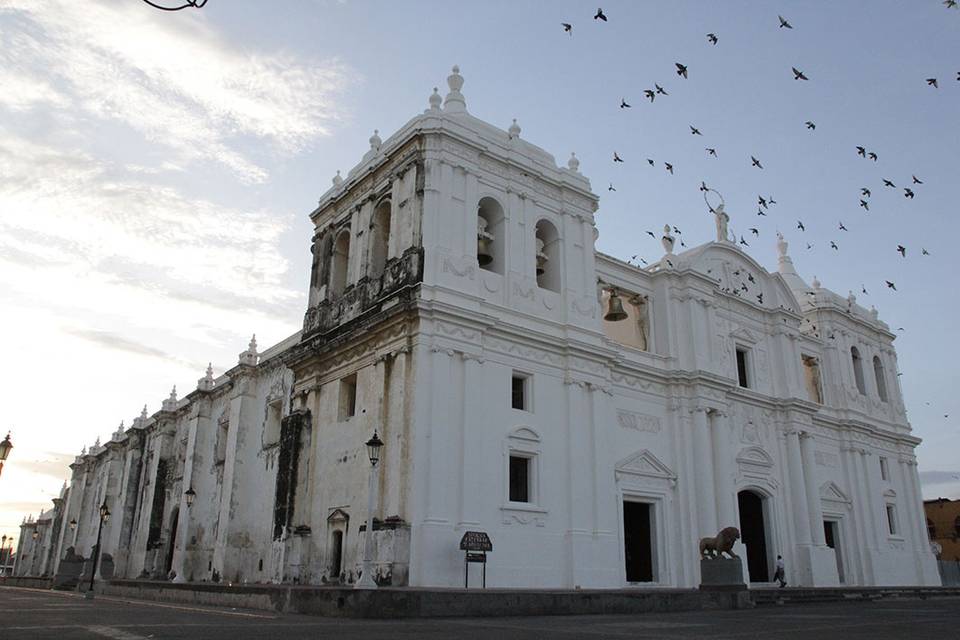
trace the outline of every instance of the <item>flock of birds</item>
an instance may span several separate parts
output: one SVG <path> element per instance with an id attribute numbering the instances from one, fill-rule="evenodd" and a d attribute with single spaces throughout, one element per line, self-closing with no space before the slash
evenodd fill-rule
<path id="1" fill-rule="evenodd" d="M 660 96 L 670 96 L 669 92 L 658 83 L 654 83 L 653 88 L 643 89 L 644 98 L 652 103 Z M 767 216 L 769 208 L 777 202 L 772 197 L 759 195 L 757 216 Z M 911 175 L 909 186 L 902 187 L 904 197 L 911 200 L 916 196 L 914 188 L 925 183 L 915 175 Z M 859 206 L 869 213 L 872 193 L 870 187 L 860 187 Z M 878 153 L 861 145 L 855 145 L 855 153 L 863 158 L 875 162 L 879 161 Z M 675 62 L 674 73 L 686 81 L 690 76 L 690 68 L 682 62 Z M 803 70 L 791 66 L 794 81 L 810 82 L 810 78 Z M 602 8 L 598 8 L 592 20 L 605 23 L 609 20 Z M 779 29 L 795 29 L 789 20 L 778 14 Z M 613 164 L 626 164 L 627 159 L 615 149 L 612 154 Z M 707 43 L 716 47 L 721 39 L 713 32 L 706 34 Z M 765 169 L 760 159 L 751 154 L 750 166 L 759 170 Z M 894 181 L 882 176 L 883 189 L 898 189 Z M 633 255 L 628 262 L 646 266 L 647 262 L 641 255 Z M 662 161 L 664 170 L 673 176 L 675 171 L 673 162 Z M 632 109 L 633 105 L 624 97 L 620 97 L 619 109 Z M 689 127 L 690 135 L 703 137 L 703 132 L 692 123 Z M 568 35 L 573 36 L 573 24 L 562 21 L 561 26 Z M 904 259 L 907 254 L 907 247 L 898 243 L 895 250 Z M 837 239 L 829 239 L 829 248 L 835 251 L 841 251 Z M 939 89 L 937 77 L 926 78 L 927 85 Z M 710 157 L 718 157 L 717 148 L 705 147 L 706 154 Z M 816 123 L 808 119 L 803 125 L 810 131 L 816 131 Z M 673 225 L 673 232 L 678 236 L 681 247 L 686 247 L 679 229 Z M 893 280 L 883 280 L 889 290 L 897 291 L 897 287 Z M 946 0 L 942 3 L 948 8 L 957 8 L 957 0 Z M 840 220 L 836 230 L 840 232 L 849 232 L 849 228 Z M 806 232 L 806 226 L 802 220 L 797 220 L 796 228 L 801 232 Z M 750 226 L 747 231 L 755 236 L 760 236 L 760 229 Z M 744 236 L 739 235 L 739 245 L 750 246 Z M 651 158 L 645 158 L 648 166 L 657 167 L 657 162 Z M 931 256 L 930 252 L 921 246 L 921 256 Z M 701 181 L 700 191 L 709 191 L 709 187 Z M 655 240 L 658 236 L 649 230 L 645 233 Z M 611 181 L 607 191 L 615 192 L 616 188 Z M 814 248 L 814 243 L 806 242 L 807 251 Z M 866 286 L 861 284 L 862 293 L 868 294 Z M 960 82 L 960 70 L 956 79 Z"/>
<path id="2" fill-rule="evenodd" d="M 881 176 L 882 190 L 895 190 L 902 189 L 904 198 L 912 200 L 916 197 L 916 189 L 925 182 L 913 173 L 908 181 L 901 181 L 907 185 L 898 187 L 894 180 Z M 659 98 L 671 95 L 664 87 L 655 82 L 652 88 L 643 89 L 643 97 L 651 104 Z M 757 195 L 757 216 L 765 217 L 776 201 L 772 196 Z M 879 154 L 863 145 L 855 145 L 851 151 L 866 160 L 879 164 Z M 869 186 L 859 188 L 859 207 L 869 213 L 872 191 Z M 675 61 L 673 71 L 684 80 L 689 80 L 691 71 L 687 64 Z M 806 72 L 796 67 L 791 67 L 794 81 L 812 82 Z M 612 156 L 613 164 L 627 164 L 627 158 L 615 149 Z M 671 225 L 665 228 L 666 233 L 671 227 L 682 248 L 686 247 L 681 230 Z M 779 29 L 795 29 L 789 20 L 778 14 Z M 629 263 L 646 266 L 650 263 L 637 253 L 630 258 Z M 606 23 L 609 17 L 599 7 L 593 17 L 594 21 Z M 712 46 L 717 46 L 721 39 L 716 33 L 706 33 L 707 42 Z M 762 171 L 764 167 L 759 158 L 750 155 L 750 167 Z M 908 248 L 902 244 L 897 244 L 895 250 L 902 260 L 907 258 Z M 739 286 L 727 291 L 740 297 L 742 288 L 745 294 L 748 289 L 748 285 L 742 282 Z M 619 108 L 623 110 L 634 108 L 627 97 L 620 97 Z M 939 80 L 935 77 L 925 78 L 926 85 L 939 90 Z M 704 136 L 699 127 L 690 123 L 689 128 L 690 136 Z M 674 162 L 662 161 L 664 170 L 674 176 Z M 718 158 L 717 148 L 706 146 L 705 151 L 708 157 Z M 958 0 L 943 0 L 947 9 L 958 9 Z M 573 36 L 573 24 L 564 22 L 560 24 L 568 35 Z M 818 127 L 814 121 L 808 120 L 803 123 L 807 130 L 813 132 Z M 829 239 L 829 247 L 834 251 L 841 251 L 837 239 Z M 896 283 L 889 279 L 883 281 L 888 290 L 897 291 Z M 836 232 L 850 232 L 848 228 L 841 219 L 836 228 Z M 796 228 L 802 233 L 806 233 L 806 226 L 802 220 L 797 220 Z M 749 234 L 759 238 L 760 230 L 755 227 L 748 227 Z M 648 157 L 645 162 L 651 167 L 656 167 L 658 162 Z M 739 245 L 750 246 L 744 236 L 739 235 Z M 928 256 L 932 254 L 924 247 L 920 247 L 920 256 Z M 659 237 L 652 230 L 644 232 L 655 241 Z M 705 192 L 711 190 L 702 180 L 699 191 Z M 864 295 L 869 295 L 866 285 L 862 284 L 860 288 Z M 615 192 L 616 188 L 611 181 L 607 191 Z M 806 242 L 807 251 L 814 248 L 813 242 Z M 757 296 L 759 303 L 764 304 L 761 292 Z M 955 78 L 960 83 L 960 70 Z M 897 331 L 904 331 L 903 327 L 898 327 Z M 944 414 L 944 418 L 948 418 L 950 414 Z M 825 336 L 832 339 L 833 335 Z"/>

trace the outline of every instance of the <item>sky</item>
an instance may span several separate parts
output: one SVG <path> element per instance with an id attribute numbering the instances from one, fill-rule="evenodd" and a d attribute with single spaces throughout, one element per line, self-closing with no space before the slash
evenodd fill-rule
<path id="1" fill-rule="evenodd" d="M 600 199 L 598 249 L 622 259 L 658 260 L 663 249 L 643 232 L 675 224 L 688 248 L 713 239 L 715 228 L 698 188 L 702 180 L 724 196 L 732 230 L 750 243 L 744 249 L 772 270 L 776 267 L 775 232 L 784 233 L 799 274 L 842 294 L 851 290 L 894 329 L 909 421 L 923 442 L 917 451 L 925 497 L 960 497 L 960 398 L 956 392 L 958 233 L 956 190 L 960 150 L 960 13 L 936 0 L 852 2 L 602 2 L 607 22 L 593 19 L 597 3 L 516 1 L 454 2 L 209 0 L 204 9 L 162 13 L 137 0 L 0 0 L 0 336 L 5 343 L 0 371 L 0 429 L 11 431 L 14 448 L 0 478 L 0 533 L 16 537 L 22 516 L 50 506 L 80 449 L 130 423 L 145 405 L 152 414 L 175 385 L 181 395 L 192 390 L 210 361 L 217 376 L 234 364 L 254 332 L 262 350 L 295 332 L 302 322 L 309 276 L 310 212 L 338 169 L 344 173 L 359 160 L 375 127 L 384 139 L 424 108 L 434 85 L 444 94 L 450 67 L 459 63 L 469 112 L 504 129 L 517 117 L 524 138 L 554 154 L 562 164 L 574 150 Z M 759 195 L 777 200 L 764 217 L 756 216 Z M 667 92 L 651 102 L 642 93 L 657 83 Z M 870 188 L 869 212 L 859 205 L 862 187 Z M 877 154 L 877 162 L 857 155 L 858 144 Z M 676 61 L 689 67 L 686 80 L 675 73 Z M 778 13 L 794 28 L 779 28 Z M 794 80 L 793 66 L 810 79 Z"/>

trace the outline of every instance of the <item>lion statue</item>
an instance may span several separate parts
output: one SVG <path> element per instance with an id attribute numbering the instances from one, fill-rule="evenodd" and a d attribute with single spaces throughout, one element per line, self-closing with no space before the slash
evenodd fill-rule
<path id="1" fill-rule="evenodd" d="M 706 537 L 701 539 L 699 545 L 700 554 L 702 559 L 713 559 L 720 558 L 725 553 L 732 558 L 738 557 L 732 550 L 734 543 L 741 538 L 738 528 L 730 526 L 721 530 L 716 537 Z"/>

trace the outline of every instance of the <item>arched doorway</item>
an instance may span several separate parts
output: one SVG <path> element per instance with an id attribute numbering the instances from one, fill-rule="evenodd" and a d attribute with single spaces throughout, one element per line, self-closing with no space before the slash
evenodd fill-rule
<path id="1" fill-rule="evenodd" d="M 165 568 L 164 577 L 169 576 L 171 570 L 173 565 L 173 557 L 176 545 L 176 539 L 178 531 L 179 519 L 179 509 L 174 509 L 171 519 L 170 537 L 165 564 Z"/>
<path id="2" fill-rule="evenodd" d="M 770 582 L 770 574 L 768 565 L 767 534 L 764 513 L 764 497 L 758 493 L 750 490 L 743 490 L 738 493 L 738 500 L 741 541 L 746 548 L 746 552 L 749 578 L 750 582 Z"/>

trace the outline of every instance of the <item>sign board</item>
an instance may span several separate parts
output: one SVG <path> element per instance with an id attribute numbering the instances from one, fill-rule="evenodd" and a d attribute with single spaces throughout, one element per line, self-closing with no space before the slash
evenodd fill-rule
<path id="1" fill-rule="evenodd" d="M 466 562 L 473 562 L 486 563 L 486 554 L 482 552 L 467 552 L 466 557 Z"/>
<path id="2" fill-rule="evenodd" d="M 460 543 L 460 550 L 476 552 L 488 552 L 492 551 L 492 543 L 486 532 L 468 531 L 464 533 Z"/>

